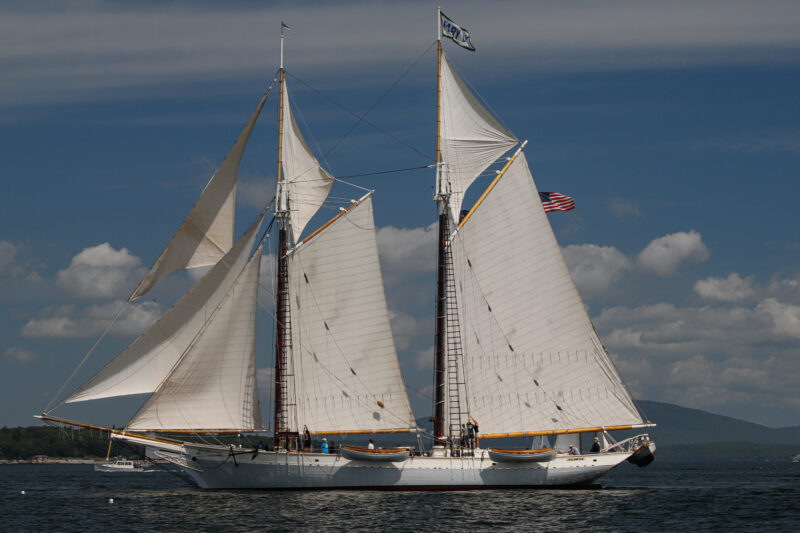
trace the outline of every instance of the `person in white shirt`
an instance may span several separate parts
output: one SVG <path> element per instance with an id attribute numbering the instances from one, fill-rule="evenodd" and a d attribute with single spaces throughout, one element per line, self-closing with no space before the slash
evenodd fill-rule
<path id="1" fill-rule="evenodd" d="M 372 450 L 376 448 L 375 447 L 373 439 L 369 439 L 368 448 L 368 449 Z"/>

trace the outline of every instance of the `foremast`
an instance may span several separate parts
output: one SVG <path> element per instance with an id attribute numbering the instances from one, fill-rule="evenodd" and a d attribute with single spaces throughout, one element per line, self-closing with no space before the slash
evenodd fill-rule
<path id="1" fill-rule="evenodd" d="M 276 275 L 275 312 L 276 327 L 274 404 L 273 430 L 277 446 L 282 439 L 281 435 L 290 431 L 288 417 L 288 362 L 291 339 L 288 279 L 289 223 L 289 209 L 288 188 L 282 178 L 282 157 L 283 149 L 285 73 L 284 66 L 284 27 L 282 23 L 280 38 L 279 99 L 278 128 L 277 185 L 277 191 L 274 215 L 278 225 L 278 246 Z"/>

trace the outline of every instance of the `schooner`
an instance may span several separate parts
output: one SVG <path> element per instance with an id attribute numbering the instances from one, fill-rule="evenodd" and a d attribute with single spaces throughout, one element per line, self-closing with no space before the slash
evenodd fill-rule
<path id="1" fill-rule="evenodd" d="M 255 344 L 258 286 L 264 236 L 258 237 L 266 208 L 234 244 L 233 231 L 237 170 L 248 139 L 272 87 L 267 90 L 235 144 L 174 236 L 129 300 L 139 298 L 170 273 L 187 268 L 213 266 L 205 276 L 136 341 L 59 404 L 146 393 L 151 396 L 122 429 L 101 428 L 122 441 L 145 447 L 148 455 L 183 471 L 202 488 L 305 488 L 448 489 L 585 485 L 627 460 L 643 466 L 651 461 L 656 445 L 644 434 L 616 442 L 608 432 L 647 427 L 592 326 L 549 224 L 520 143 L 471 93 L 442 48 L 442 35 L 469 49 L 469 34 L 437 10 L 437 140 L 436 195 L 439 223 L 432 446 L 386 450 L 345 446 L 328 454 L 299 447 L 299 436 L 306 429 L 319 439 L 334 435 L 419 434 L 404 385 L 391 330 L 378 255 L 371 190 L 314 231 L 304 230 L 326 199 L 334 181 L 308 147 L 292 114 L 283 64 L 284 24 L 281 30 L 281 57 L 277 80 L 279 91 L 277 184 L 273 211 L 278 237 L 275 280 L 275 352 L 272 450 L 192 441 L 190 435 L 263 432 L 256 377 Z M 515 150 L 477 201 L 461 216 L 464 195 L 472 182 L 511 150 Z M 555 439 L 552 445 L 533 449 L 500 450 L 484 446 L 495 438 Z M 579 456 L 563 453 L 585 433 L 597 435 L 602 444 L 601 452 Z M 480 445 L 468 446 L 460 439 L 462 425 L 480 420 Z M 87 427 L 98 427 L 56 418 L 47 408 L 41 419 Z"/>

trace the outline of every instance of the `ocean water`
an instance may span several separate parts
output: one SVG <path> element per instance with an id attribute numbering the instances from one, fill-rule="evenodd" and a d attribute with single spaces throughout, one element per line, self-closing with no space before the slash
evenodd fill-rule
<path id="1" fill-rule="evenodd" d="M 800 531 L 800 463 L 776 462 L 656 462 L 642 470 L 626 463 L 600 480 L 603 488 L 591 490 L 502 490 L 446 492 L 298 491 L 202 491 L 169 472 L 96 474 L 91 465 L 34 465 L 0 466 L 0 531 L 240 531 L 367 531 L 596 531 L 635 532 L 686 531 Z"/>

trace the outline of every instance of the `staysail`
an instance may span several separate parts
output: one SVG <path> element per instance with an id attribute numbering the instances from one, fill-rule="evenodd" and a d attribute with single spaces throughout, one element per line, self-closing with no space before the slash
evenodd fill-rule
<path id="1" fill-rule="evenodd" d="M 195 340 L 157 390 L 125 427 L 129 430 L 245 430 L 255 430 L 263 427 L 257 393 L 256 372 L 256 308 L 262 249 L 260 245 L 219 306 L 211 312 L 204 327 Z"/>
<path id="2" fill-rule="evenodd" d="M 466 402 L 470 413 L 480 424 L 481 433 L 488 434 L 642 423 L 641 418 L 594 329 L 572 279 L 541 203 L 524 154 L 520 152 L 465 219 L 451 241 L 463 352 L 462 372 L 466 385 Z"/>
<path id="3" fill-rule="evenodd" d="M 416 427 L 399 367 L 384 294 L 376 239 L 371 197 L 369 193 L 307 239 L 289 255 L 292 360 L 289 367 L 294 369 L 294 405 L 290 407 L 289 418 L 297 428 L 306 425 L 315 432 L 331 432 L 345 430 L 381 430 Z"/>
<path id="4" fill-rule="evenodd" d="M 226 299 L 247 262 L 262 219 L 263 213 L 249 228 L 230 251 L 187 293 L 152 326 L 135 341 L 85 384 L 63 401 L 67 403 L 120 396 L 155 392 L 180 359 L 197 340 L 200 333 L 204 331 L 208 319 Z"/>
<path id="5" fill-rule="evenodd" d="M 282 149 L 281 160 L 284 175 L 279 187 L 285 187 L 290 211 L 290 223 L 294 242 L 298 242 L 305 226 L 314 215 L 326 199 L 334 180 L 320 165 L 308 146 L 299 129 L 291 110 L 285 79 L 282 85 L 282 130 Z M 286 206 L 279 206 L 281 210 Z"/>
<path id="6" fill-rule="evenodd" d="M 441 81 L 441 115 L 439 135 L 442 161 L 438 168 L 437 177 L 437 194 L 450 194 L 449 204 L 453 220 L 458 221 L 464 195 L 469 186 L 484 170 L 519 141 L 479 102 L 463 81 L 446 55 L 442 52 L 440 73 Z"/>
<path id="7" fill-rule="evenodd" d="M 134 300 L 143 295 L 167 275 L 182 269 L 213 265 L 230 250 L 233 243 L 234 219 L 237 176 L 243 153 L 255 124 L 268 96 L 268 92 L 263 96 L 242 132 L 221 165 L 212 177 L 197 202 L 179 228 L 128 300 Z"/>

